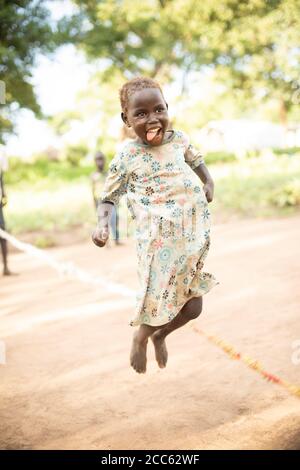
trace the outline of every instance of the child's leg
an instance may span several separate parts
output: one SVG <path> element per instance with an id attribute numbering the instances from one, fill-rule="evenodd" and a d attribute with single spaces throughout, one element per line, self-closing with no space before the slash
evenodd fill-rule
<path id="1" fill-rule="evenodd" d="M 120 207 L 116 206 L 116 216 L 115 223 L 116 227 L 115 228 L 115 232 L 116 236 L 115 241 L 116 244 L 120 244 L 119 226 L 119 220 L 120 222 L 119 213 L 119 208 Z"/>
<path id="2" fill-rule="evenodd" d="M 5 239 L 1 238 L 0 237 L 0 242 L 2 254 L 3 264 L 3 274 L 6 275 L 6 276 L 11 274 L 11 273 L 8 268 L 7 257 L 7 242 Z"/>
<path id="3" fill-rule="evenodd" d="M 147 348 L 148 338 L 160 327 L 152 327 L 143 323 L 139 328 L 137 332 L 134 333 L 130 357 L 130 361 L 131 365 L 138 373 L 142 373 L 146 372 L 147 352 Z"/>
<path id="4" fill-rule="evenodd" d="M 116 206 L 114 205 L 112 209 L 110 221 L 111 234 L 111 238 L 114 240 L 116 240 Z"/>
<path id="5" fill-rule="evenodd" d="M 111 231 L 111 237 L 115 242 L 116 245 L 121 245 L 119 233 L 119 210 L 118 206 L 115 205 L 113 208 L 111 215 L 110 223 Z"/>
<path id="6" fill-rule="evenodd" d="M 0 237 L 0 242 L 2 255 L 3 263 L 3 274 L 5 275 L 9 274 L 9 272 L 7 262 L 7 241 L 3 238 Z M 0 204 L 0 228 L 4 230 L 5 230 L 5 225 L 4 218 L 3 214 L 2 207 Z"/>
<path id="7" fill-rule="evenodd" d="M 161 368 L 166 366 L 168 354 L 165 342 L 165 337 L 173 331 L 183 326 L 189 321 L 198 317 L 202 310 L 202 297 L 190 299 L 183 307 L 175 318 L 167 324 L 160 327 L 153 327 L 148 325 L 142 324 L 134 335 L 131 352 L 130 359 L 132 367 L 139 373 L 144 373 L 146 370 L 146 366 L 147 358 L 146 358 L 148 338 L 151 337 L 155 347 L 156 360 Z"/>
<path id="8" fill-rule="evenodd" d="M 153 342 L 155 349 L 155 353 L 158 364 L 161 368 L 165 367 L 167 362 L 168 356 L 168 352 L 166 346 L 165 340 L 166 336 L 173 332 L 175 330 L 183 326 L 191 320 L 197 318 L 200 314 L 202 310 L 202 297 L 194 297 L 187 302 L 182 308 L 176 317 L 169 323 L 161 327 L 152 334 L 151 338 Z"/>

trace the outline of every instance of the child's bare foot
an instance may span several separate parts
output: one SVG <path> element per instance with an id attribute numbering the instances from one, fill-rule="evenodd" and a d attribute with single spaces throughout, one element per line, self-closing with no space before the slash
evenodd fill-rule
<path id="1" fill-rule="evenodd" d="M 12 273 L 8 268 L 4 268 L 3 271 L 3 275 L 6 276 L 11 276 L 16 274 L 14 273 Z"/>
<path id="2" fill-rule="evenodd" d="M 160 335 L 159 331 L 150 336 L 154 345 L 155 350 L 155 354 L 157 362 L 160 368 L 162 368 L 166 367 L 167 362 L 168 358 L 168 353 L 166 345 L 165 338 Z"/>
<path id="3" fill-rule="evenodd" d="M 139 373 L 145 373 L 146 371 L 146 365 L 147 359 L 146 355 L 147 349 L 147 340 L 145 341 L 140 341 L 138 332 L 137 331 L 134 335 L 132 345 L 130 357 L 130 363 L 133 368 Z"/>

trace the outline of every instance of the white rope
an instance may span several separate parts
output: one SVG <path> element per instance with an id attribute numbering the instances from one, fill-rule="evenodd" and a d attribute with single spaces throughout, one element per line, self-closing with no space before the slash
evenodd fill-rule
<path id="1" fill-rule="evenodd" d="M 94 277 L 85 271 L 75 266 L 74 262 L 59 262 L 52 256 L 43 250 L 36 247 L 28 243 L 22 242 L 7 232 L 0 228 L 0 237 L 5 239 L 15 247 L 20 250 L 43 262 L 55 270 L 62 276 L 71 279 L 75 279 L 87 284 L 90 284 L 96 286 L 100 286 L 112 293 L 119 294 L 125 297 L 130 298 L 135 297 L 135 292 L 132 290 L 118 283 L 108 282 L 104 279 L 99 277 Z"/>

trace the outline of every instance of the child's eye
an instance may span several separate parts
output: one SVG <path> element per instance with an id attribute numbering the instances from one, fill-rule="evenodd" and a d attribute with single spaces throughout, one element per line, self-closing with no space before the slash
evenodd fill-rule
<path id="1" fill-rule="evenodd" d="M 159 108 L 155 111 L 158 112 L 164 112 L 165 109 L 161 107 L 162 108 Z"/>
<path id="2" fill-rule="evenodd" d="M 136 115 L 136 117 L 143 117 L 147 114 L 144 112 L 138 112 Z"/>

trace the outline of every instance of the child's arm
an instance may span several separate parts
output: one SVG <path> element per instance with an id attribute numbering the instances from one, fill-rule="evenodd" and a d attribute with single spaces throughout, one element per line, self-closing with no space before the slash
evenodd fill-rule
<path id="1" fill-rule="evenodd" d="M 92 235 L 92 239 L 95 244 L 100 247 L 104 246 L 109 236 L 109 225 L 114 205 L 118 203 L 121 196 L 126 194 L 128 177 L 127 168 L 126 153 L 118 152 L 110 164 L 109 171 L 104 184 L 103 190 L 98 200 L 97 212 L 98 216 L 98 224 Z"/>
<path id="2" fill-rule="evenodd" d="M 104 247 L 109 237 L 109 223 L 113 209 L 114 203 L 106 201 L 99 204 L 97 210 L 98 218 L 98 222 L 97 226 L 92 235 L 92 239 L 95 244 L 99 247 Z"/>
<path id="3" fill-rule="evenodd" d="M 192 169 L 200 178 L 204 185 L 203 189 L 207 200 L 210 203 L 213 199 L 214 187 L 214 183 L 212 178 L 208 170 L 205 165 L 202 154 L 196 149 L 190 143 L 189 137 L 183 133 L 182 134 L 183 143 L 185 147 L 185 152 L 184 156 L 186 162 Z"/>
<path id="4" fill-rule="evenodd" d="M 94 202 L 94 203 L 97 208 L 97 203 L 96 190 L 95 177 L 94 172 L 91 176 L 91 181 L 92 195 Z"/>
<path id="5" fill-rule="evenodd" d="M 196 168 L 194 168 L 195 173 L 199 176 L 204 185 L 203 188 L 206 198 L 208 202 L 212 202 L 213 198 L 214 190 L 214 183 L 212 178 L 207 168 L 204 163 L 205 162 L 201 162 Z"/>
<path id="6" fill-rule="evenodd" d="M 7 203 L 7 199 L 4 186 L 3 176 L 3 172 L 1 170 L 0 173 L 0 193 L 1 197 L 0 204 L 2 208 Z"/>

